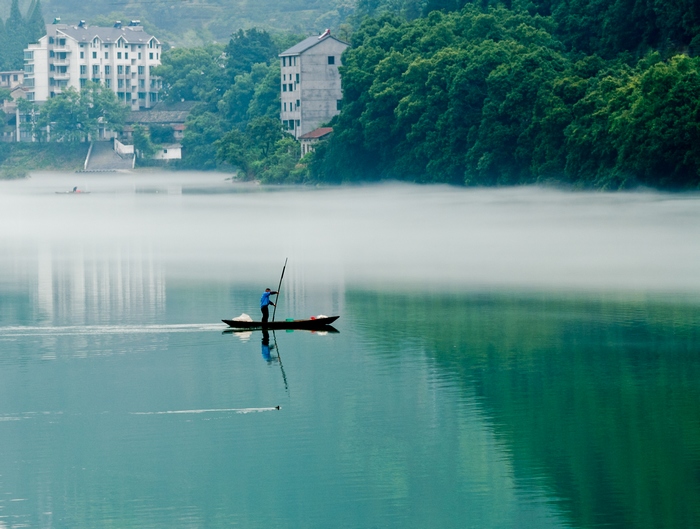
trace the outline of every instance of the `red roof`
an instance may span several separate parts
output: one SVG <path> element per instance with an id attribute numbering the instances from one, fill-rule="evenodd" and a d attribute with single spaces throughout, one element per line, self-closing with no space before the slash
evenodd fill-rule
<path id="1" fill-rule="evenodd" d="M 323 137 L 333 132 L 333 127 L 321 127 L 307 133 L 299 137 L 299 139 L 318 139 Z"/>

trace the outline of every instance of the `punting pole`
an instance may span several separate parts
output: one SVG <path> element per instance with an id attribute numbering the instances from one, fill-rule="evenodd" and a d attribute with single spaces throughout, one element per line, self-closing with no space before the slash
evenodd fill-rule
<path id="1" fill-rule="evenodd" d="M 282 282 L 286 268 L 288 258 L 285 258 L 285 262 L 280 279 L 277 292 L 272 318 L 272 323 L 273 321 L 274 323 L 275 319 L 276 310 L 280 295 L 280 291 Z"/>

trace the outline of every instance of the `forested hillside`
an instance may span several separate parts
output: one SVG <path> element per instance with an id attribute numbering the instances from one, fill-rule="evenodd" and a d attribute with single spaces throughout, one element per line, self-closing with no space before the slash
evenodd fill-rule
<path id="1" fill-rule="evenodd" d="M 93 25 L 111 24 L 115 20 L 127 20 L 138 19 L 162 40 L 177 46 L 198 46 L 213 42 L 226 43 L 233 32 L 243 28 L 257 27 L 272 31 L 287 31 L 304 34 L 328 27 L 337 27 L 353 9 L 355 0 L 260 0 L 253 2 L 245 0 L 93 0 L 89 2 L 82 0 L 42 0 L 45 17 L 48 22 L 59 16 L 63 22 L 75 24 L 82 19 Z M 6 19 L 10 12 L 5 6 L 0 6 L 0 18 Z M 25 10 L 30 0 L 20 0 L 21 8 Z"/>
<path id="2" fill-rule="evenodd" d="M 328 181 L 388 178 L 473 185 L 519 184 L 546 181 L 566 182 L 581 186 L 616 188 L 640 184 L 669 188 L 697 188 L 700 178 L 700 59 L 690 55 L 698 37 L 690 32 L 656 51 L 640 32 L 638 45 L 615 48 L 589 39 L 590 50 L 579 49 L 576 39 L 568 39 L 556 17 L 497 7 L 484 9 L 470 3 L 457 12 L 434 11 L 410 22 L 388 14 L 367 21 L 353 34 L 352 45 L 343 58 L 344 108 L 334 123 L 335 137 L 317 153 L 312 164 L 313 178 Z M 595 25 L 590 28 L 591 35 L 606 33 Z"/>

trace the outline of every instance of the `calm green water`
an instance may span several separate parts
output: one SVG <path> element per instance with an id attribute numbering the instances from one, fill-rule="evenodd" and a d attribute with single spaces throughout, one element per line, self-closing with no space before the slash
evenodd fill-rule
<path id="1" fill-rule="evenodd" d="M 52 192 L 76 176 L 53 176 L 0 186 L 0 402 L 0 527 L 465 528 L 689 528 L 700 521 L 700 300 L 696 257 L 700 211 L 695 197 L 625 196 L 615 199 L 534 191 L 485 193 L 437 188 L 380 188 L 307 192 L 222 189 L 213 179 L 208 190 L 139 194 L 134 183 L 117 178 L 93 179 L 91 196 L 67 197 Z M 276 287 L 285 256 L 291 256 L 277 318 L 339 313 L 338 333 L 280 332 L 270 335 L 271 357 L 265 358 L 261 333 L 228 333 L 219 319 L 254 312 L 262 289 Z M 320 231 L 319 236 L 299 235 L 299 227 Z M 585 264 L 570 257 L 587 254 Z"/>

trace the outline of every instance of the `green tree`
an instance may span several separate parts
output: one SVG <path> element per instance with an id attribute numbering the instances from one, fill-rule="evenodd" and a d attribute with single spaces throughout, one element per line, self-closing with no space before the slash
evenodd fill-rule
<path id="1" fill-rule="evenodd" d="M 79 142 L 96 138 L 98 130 L 102 127 L 112 130 L 121 130 L 129 109 L 119 102 L 116 96 L 110 89 L 89 81 L 80 92 L 70 87 L 45 102 L 39 110 L 36 122 L 36 131 L 48 131 L 47 139 L 54 141 Z"/>
<path id="2" fill-rule="evenodd" d="M 163 83 L 163 93 L 165 100 L 173 102 L 182 100 L 197 101 L 214 104 L 219 100 L 228 87 L 229 83 L 225 71 L 225 63 L 223 51 L 223 47 L 219 45 L 210 45 L 203 48 L 175 48 L 163 53 L 162 64 L 154 69 L 154 75 L 161 76 Z"/>
<path id="3" fill-rule="evenodd" d="M 23 68 L 23 51 L 29 41 L 30 36 L 19 8 L 18 0 L 12 0 L 9 16 L 5 24 L 5 39 L 3 47 L 4 53 L 4 70 L 19 70 Z"/>
<path id="4" fill-rule="evenodd" d="M 147 129 L 141 125 L 134 125 L 133 136 L 134 148 L 137 152 L 138 156 L 143 159 L 149 159 L 156 153 L 156 148 L 152 142 L 149 133 Z"/>
<path id="5" fill-rule="evenodd" d="M 249 72 L 254 64 L 263 63 L 268 63 L 274 59 L 279 51 L 272 38 L 266 31 L 253 28 L 245 31 L 241 29 L 236 33 L 234 33 L 225 49 L 226 57 L 226 68 L 229 79 L 233 83 L 238 75 L 244 74 Z"/>

